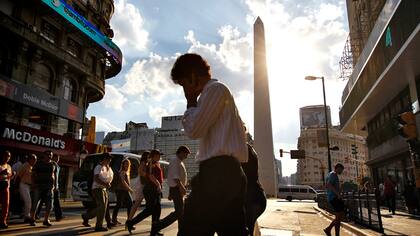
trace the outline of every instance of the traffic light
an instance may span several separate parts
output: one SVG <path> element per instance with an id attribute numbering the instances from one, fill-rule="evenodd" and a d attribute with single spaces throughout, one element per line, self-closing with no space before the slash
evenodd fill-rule
<path id="1" fill-rule="evenodd" d="M 415 116 L 412 112 L 404 112 L 396 117 L 396 119 L 398 123 L 398 131 L 400 135 L 408 140 L 415 140 L 417 137 L 417 132 Z"/>
<path id="2" fill-rule="evenodd" d="M 280 149 L 280 157 L 283 157 L 283 149 Z"/>

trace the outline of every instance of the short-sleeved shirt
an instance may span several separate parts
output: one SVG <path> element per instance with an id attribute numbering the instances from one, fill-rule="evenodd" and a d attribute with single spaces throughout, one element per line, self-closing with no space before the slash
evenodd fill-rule
<path id="1" fill-rule="evenodd" d="M 127 172 L 122 170 L 122 171 L 119 172 L 119 179 L 118 183 L 116 187 L 117 190 L 128 190 L 123 184 L 123 182 L 126 182 L 129 187 L 130 185 L 130 180 L 128 176 Z"/>
<path id="2" fill-rule="evenodd" d="M 168 167 L 168 183 L 169 187 L 176 187 L 177 185 L 176 179 L 180 180 L 181 183 L 185 186 L 187 182 L 187 174 L 186 169 L 184 164 L 178 157 L 174 157 L 174 158 L 170 160 L 170 163 Z"/>
<path id="3" fill-rule="evenodd" d="M 146 175 L 149 176 L 151 175 L 155 177 L 161 185 L 163 182 L 163 174 L 161 169 L 159 165 L 158 164 L 154 164 L 150 163 L 149 165 L 153 165 L 150 167 L 148 166 L 146 169 Z M 145 186 L 154 186 L 154 185 L 150 179 L 147 179 Z"/>
<path id="4" fill-rule="evenodd" d="M 99 176 L 100 180 L 101 180 L 106 183 L 111 183 L 113 179 L 113 172 L 111 167 L 109 167 L 103 166 L 99 164 L 95 167 L 94 172 L 94 176 L 97 175 Z M 106 188 L 108 186 L 105 186 L 99 183 L 94 179 L 93 183 L 92 184 L 92 189 L 102 188 Z"/>
<path id="5" fill-rule="evenodd" d="M 19 170 L 16 176 L 20 178 L 20 182 L 26 184 L 31 185 L 32 183 L 32 166 L 27 162 L 25 162 Z"/>
<path id="6" fill-rule="evenodd" d="M 327 177 L 327 181 L 326 182 L 331 185 L 338 191 L 339 191 L 339 180 L 338 176 L 336 172 L 333 171 L 329 173 Z M 338 198 L 337 197 L 336 193 L 331 190 L 327 188 L 327 199 L 330 203 L 334 198 Z"/>
<path id="7" fill-rule="evenodd" d="M 56 167 L 53 162 L 37 161 L 35 165 L 34 165 L 32 169 L 32 173 L 36 175 L 36 178 L 32 177 L 32 183 L 34 186 L 34 188 L 45 189 L 52 189 L 55 183 L 55 179 Z"/>

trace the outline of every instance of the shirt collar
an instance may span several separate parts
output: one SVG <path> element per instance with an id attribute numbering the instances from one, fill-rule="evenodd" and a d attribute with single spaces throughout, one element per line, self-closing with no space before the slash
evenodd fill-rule
<path id="1" fill-rule="evenodd" d="M 212 84 L 218 81 L 218 80 L 213 78 L 211 79 L 207 82 L 203 88 L 203 89 L 202 93 L 206 91 Z"/>

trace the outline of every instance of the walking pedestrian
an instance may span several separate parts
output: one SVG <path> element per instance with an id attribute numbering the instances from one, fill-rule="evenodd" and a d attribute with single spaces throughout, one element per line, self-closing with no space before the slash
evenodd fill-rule
<path id="1" fill-rule="evenodd" d="M 150 153 L 150 157 L 151 161 L 147 164 L 146 181 L 143 192 L 146 201 L 146 205 L 145 209 L 136 216 L 130 220 L 126 220 L 126 227 L 130 234 L 133 229 L 134 225 L 140 222 L 146 218 L 151 215 L 152 217 L 152 225 L 158 222 L 160 218 L 161 210 L 161 202 L 162 190 L 163 174 L 159 162 L 161 154 L 159 150 L 152 150 Z"/>
<path id="2" fill-rule="evenodd" d="M 142 153 L 138 170 L 138 174 L 140 179 L 139 184 L 135 190 L 134 197 L 135 195 L 135 200 L 127 220 L 131 220 L 132 218 L 135 214 L 137 210 L 141 205 L 141 203 L 144 197 L 143 191 L 145 183 L 146 183 L 146 171 L 147 165 L 149 158 L 150 152 L 146 151 Z"/>
<path id="3" fill-rule="evenodd" d="M 132 188 L 130 186 L 130 173 L 131 163 L 129 159 L 124 159 L 121 164 L 121 165 L 117 178 L 119 179 L 117 182 L 116 190 L 115 190 L 117 201 L 116 205 L 113 211 L 112 218 L 112 223 L 115 224 L 121 224 L 117 219 L 119 209 L 124 205 L 127 207 L 127 217 L 129 216 L 133 203 L 131 195 L 132 192 L 134 192 Z"/>
<path id="4" fill-rule="evenodd" d="M 167 179 L 169 187 L 169 198 L 173 200 L 174 204 L 175 211 L 171 212 L 171 213 L 161 220 L 157 222 L 152 225 L 151 236 L 158 235 L 159 231 L 167 227 L 176 221 L 181 222 L 184 208 L 184 197 L 186 194 L 187 174 L 184 162 L 183 162 L 188 156 L 191 153 L 187 146 L 180 146 L 176 152 L 176 156 L 170 162 L 168 169 L 168 175 Z"/>
<path id="5" fill-rule="evenodd" d="M 10 184 L 10 180 L 13 176 L 14 174 L 12 170 L 12 168 L 8 163 L 11 157 L 11 153 L 9 151 L 5 151 L 2 155 L 0 161 L 0 203 L 2 207 L 0 218 L 0 229 L 4 229 L 8 228 L 7 222 L 7 219 L 9 208 L 10 193 L 9 190 Z"/>
<path id="6" fill-rule="evenodd" d="M 184 92 L 187 102 L 187 108 L 182 121 L 185 134 L 192 139 L 199 139 L 199 149 L 196 159 L 199 163 L 199 172 L 192 180 L 191 191 L 184 204 L 184 215 L 180 225 L 178 234 L 182 236 L 199 235 L 212 235 L 216 232 L 220 235 L 246 235 L 245 211 L 246 183 L 246 177 L 239 162 L 248 162 L 248 153 L 246 143 L 246 136 L 242 121 L 232 95 L 227 86 L 217 80 L 211 79 L 210 66 L 199 54 L 187 53 L 177 59 L 171 71 L 172 80 L 183 87 Z"/>
<path id="7" fill-rule="evenodd" d="M 331 231 L 334 226 L 335 229 L 335 236 L 339 236 L 340 232 L 341 221 L 343 220 L 345 215 L 344 210 L 345 207 L 341 197 L 340 188 L 340 184 L 338 175 L 341 175 L 345 167 L 340 163 L 335 165 L 335 166 L 333 171 L 328 174 L 326 183 L 327 197 L 328 202 L 332 207 L 334 211 L 335 218 L 328 227 L 323 230 L 327 236 L 331 236 Z"/>
<path id="8" fill-rule="evenodd" d="M 249 235 L 254 235 L 254 227 L 257 220 L 260 215 L 265 211 L 266 207 L 266 196 L 264 191 L 259 181 L 258 172 L 258 157 L 256 152 L 252 146 L 248 143 L 247 145 L 248 149 L 248 162 L 241 164 L 244 172 L 247 178 L 247 189 L 245 209 L 246 215 L 246 224 L 249 231 Z"/>
<path id="9" fill-rule="evenodd" d="M 24 205 L 24 223 L 29 223 L 31 218 L 30 217 L 30 212 L 32 203 L 31 194 L 30 196 L 31 191 L 32 179 L 32 169 L 35 164 L 37 160 L 37 155 L 33 154 L 29 156 L 27 160 L 22 166 L 17 173 L 17 175 L 15 181 L 15 185 L 20 187 L 19 188 L 20 197 L 23 201 Z"/>
<path id="10" fill-rule="evenodd" d="M 53 202 L 55 218 L 57 222 L 61 221 L 63 219 L 63 215 L 60 203 L 60 196 L 59 181 L 60 165 L 59 167 L 60 156 L 56 154 L 54 154 L 53 157 L 53 162 L 56 168 L 55 179 L 55 184 L 53 196 Z"/>
<path id="11" fill-rule="evenodd" d="M 32 169 L 32 193 L 33 191 L 31 210 L 31 216 L 30 225 L 35 227 L 35 215 L 37 211 L 38 207 L 40 207 L 40 201 L 44 202 L 46 206 L 46 211 L 44 215 L 43 226 L 51 226 L 49 219 L 50 212 L 52 207 L 53 196 L 53 192 L 55 183 L 56 167 L 52 161 L 53 153 L 50 151 L 45 151 L 43 155 L 41 155 L 40 161 L 36 162 Z"/>
<path id="12" fill-rule="evenodd" d="M 95 229 L 95 231 L 108 231 L 108 229 L 103 226 L 103 222 L 109 204 L 108 199 L 108 193 L 107 189 L 111 188 L 111 184 L 113 177 L 113 173 L 112 169 L 109 165 L 112 157 L 109 153 L 104 153 L 101 158 L 100 163 L 94 168 L 92 188 L 92 198 L 95 203 L 95 207 L 87 210 L 86 214 L 82 214 L 83 225 L 89 227 L 88 220 L 96 217 L 97 219 Z"/>
<path id="13" fill-rule="evenodd" d="M 23 202 L 21 198 L 20 197 L 19 190 L 19 186 L 15 180 L 16 179 L 16 175 L 13 176 L 11 180 L 9 190 L 10 195 L 9 212 L 14 215 L 18 215 L 22 217 L 24 217 L 22 208 Z M 26 156 L 19 155 L 18 157 L 17 155 L 17 160 L 12 166 L 12 172 L 17 173 L 26 161 L 28 157 Z"/>
<path id="14" fill-rule="evenodd" d="M 384 183 L 384 194 L 385 200 L 387 204 L 390 213 L 391 211 L 393 215 L 395 215 L 396 205 L 396 191 L 395 189 L 396 185 L 392 179 L 392 176 L 388 175 Z"/>

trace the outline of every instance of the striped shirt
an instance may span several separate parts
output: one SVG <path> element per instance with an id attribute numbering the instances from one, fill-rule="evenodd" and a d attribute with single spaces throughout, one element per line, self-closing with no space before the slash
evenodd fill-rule
<path id="1" fill-rule="evenodd" d="M 200 162 L 216 156 L 226 155 L 235 157 L 241 162 L 248 162 L 248 153 L 246 143 L 246 136 L 244 127 L 233 98 L 228 88 L 222 83 L 212 79 L 205 85 L 201 94 L 197 102 L 197 106 L 188 108 L 185 113 L 182 121 L 186 135 L 192 139 L 199 139 L 199 150 L 196 157 L 197 161 Z"/>

